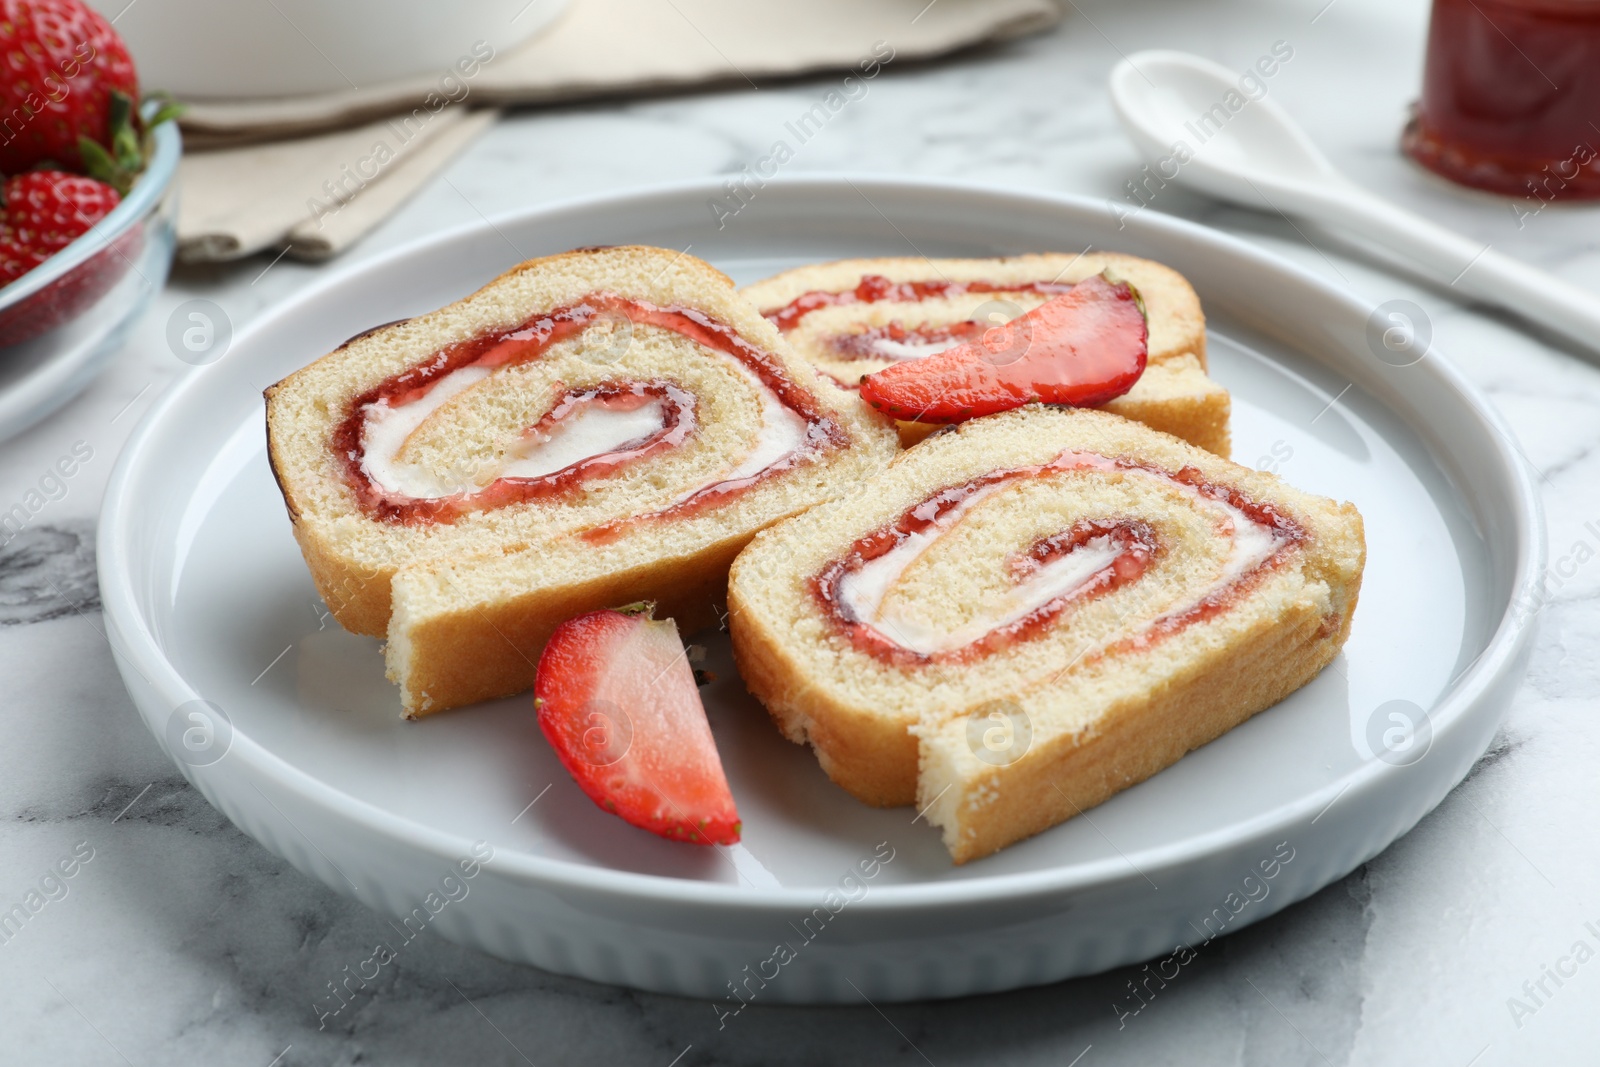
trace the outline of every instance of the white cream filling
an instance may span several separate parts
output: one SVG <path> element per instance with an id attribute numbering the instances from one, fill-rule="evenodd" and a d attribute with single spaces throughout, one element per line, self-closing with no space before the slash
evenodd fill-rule
<path id="1" fill-rule="evenodd" d="M 362 466 L 369 479 L 385 492 L 415 499 L 434 499 L 462 492 L 465 480 L 456 472 L 439 472 L 401 461 L 398 456 L 407 440 L 426 418 L 454 396 L 486 379 L 492 371 L 483 367 L 463 367 L 445 376 L 419 398 L 409 403 L 393 407 L 385 399 L 363 408 L 362 439 Z"/>
<path id="2" fill-rule="evenodd" d="M 592 457 L 607 454 L 662 430 L 667 415 L 664 403 L 657 399 L 628 411 L 590 403 L 555 424 L 549 433 L 524 437 L 510 447 L 498 465 L 470 470 L 436 470 L 401 458 L 406 441 L 430 415 L 452 398 L 490 377 L 491 369 L 471 365 L 448 373 L 415 401 L 391 407 L 385 399 L 363 409 L 362 468 L 374 484 L 388 494 L 415 499 L 433 499 L 476 492 L 497 478 L 535 478 L 554 473 Z M 742 459 L 680 495 L 675 504 L 718 484 L 749 480 L 803 447 L 810 429 L 804 418 L 787 406 L 753 371 L 730 357 L 722 356 L 749 381 L 762 401 L 762 424 L 752 448 Z"/>
<path id="3" fill-rule="evenodd" d="M 620 450 L 624 445 L 640 441 L 662 430 L 666 424 L 666 406 L 660 399 L 653 399 L 632 410 L 619 410 L 600 404 L 589 404 L 556 423 L 549 433 L 522 438 L 507 451 L 505 464 L 493 476 L 499 478 L 536 478 L 557 472 L 589 458 Z"/>
<path id="4" fill-rule="evenodd" d="M 741 461 L 682 494 L 673 503 L 680 503 L 710 488 L 724 483 L 744 481 L 753 478 L 804 446 L 809 430 L 806 420 L 783 402 L 753 371 L 730 357 L 729 362 L 749 381 L 762 401 L 762 422 L 752 449 Z"/>
<path id="5" fill-rule="evenodd" d="M 876 338 L 870 343 L 874 353 L 886 358 L 898 361 L 909 361 L 921 359 L 955 347 L 963 342 L 956 339 L 911 343 L 898 341 L 888 338 Z"/>
<path id="6" fill-rule="evenodd" d="M 405 443 L 427 417 L 452 398 L 487 379 L 492 372 L 487 368 L 469 365 L 444 376 L 418 399 L 392 408 L 385 400 L 366 406 L 363 415 L 363 468 L 374 484 L 389 493 L 414 499 L 434 499 L 478 491 L 498 477 L 535 478 L 554 473 L 588 458 L 607 454 L 658 431 L 665 425 L 666 407 L 657 399 L 630 410 L 620 410 L 600 404 L 589 404 L 556 423 L 549 433 L 525 437 L 512 444 L 499 463 L 486 470 L 437 470 L 400 458 Z"/>
<path id="7" fill-rule="evenodd" d="M 889 551 L 846 573 L 839 581 L 837 587 L 839 602 L 849 617 L 874 627 L 903 648 L 925 655 L 961 645 L 950 643 L 956 636 L 906 618 L 902 612 L 884 611 L 884 602 L 889 592 L 908 568 L 968 511 L 999 488 L 1001 482 L 978 489 L 943 513 L 931 524 L 907 535 Z"/>
<path id="8" fill-rule="evenodd" d="M 917 559 L 979 502 L 1003 486 L 1004 482 L 982 487 L 941 515 L 935 523 L 906 537 L 890 551 L 845 574 L 838 583 L 839 602 L 851 618 L 871 626 L 902 647 L 919 655 L 932 655 L 961 649 L 997 629 L 1018 621 L 1053 600 L 1071 594 L 1116 560 L 1121 551 L 1108 535 L 1092 538 L 1077 548 L 1037 568 L 1004 596 L 995 608 L 952 630 L 938 629 L 909 616 L 893 602 L 884 610 L 888 593 Z M 1181 615 L 1266 561 L 1277 549 L 1278 539 L 1272 527 L 1257 522 L 1235 506 L 1202 494 L 1192 486 L 1173 480 L 1201 506 L 1216 511 L 1231 540 L 1230 551 L 1217 578 L 1194 599 L 1159 618 Z"/>
<path id="9" fill-rule="evenodd" d="M 1273 528 L 1256 521 L 1239 509 L 1223 501 L 1217 501 L 1195 492 L 1195 496 L 1221 508 L 1227 514 L 1232 526 L 1232 541 L 1230 552 L 1216 585 L 1217 588 L 1229 584 L 1259 566 L 1272 556 L 1277 549 L 1279 541 Z"/>

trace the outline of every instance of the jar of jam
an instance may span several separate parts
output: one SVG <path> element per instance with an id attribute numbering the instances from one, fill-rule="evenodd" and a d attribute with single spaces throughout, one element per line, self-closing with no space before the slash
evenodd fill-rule
<path id="1" fill-rule="evenodd" d="M 1456 182 L 1497 193 L 1545 201 L 1600 197 L 1600 0 L 1434 0 L 1421 101 L 1403 136 L 1403 149 L 1420 164 Z"/>

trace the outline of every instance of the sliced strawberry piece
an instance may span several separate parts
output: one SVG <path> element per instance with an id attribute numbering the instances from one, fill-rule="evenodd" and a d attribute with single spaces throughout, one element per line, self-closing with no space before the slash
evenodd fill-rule
<path id="1" fill-rule="evenodd" d="M 981 338 L 921 359 L 898 364 L 862 378 L 860 393 L 874 408 L 900 421 L 952 423 L 1016 408 L 1033 401 L 1078 406 L 1097 406 L 1125 393 L 1135 384 L 1146 366 L 1148 327 L 1137 295 L 1128 284 L 1095 275 L 1016 319 L 986 331 Z"/>
<path id="2" fill-rule="evenodd" d="M 539 726 L 576 782 L 599 806 L 633 825 L 670 839 L 701 844 L 734 844 L 740 840 L 740 823 L 685 650 L 672 620 L 653 620 L 650 604 L 621 609 L 596 611 L 566 621 L 555 631 L 541 656 L 534 685 Z"/>

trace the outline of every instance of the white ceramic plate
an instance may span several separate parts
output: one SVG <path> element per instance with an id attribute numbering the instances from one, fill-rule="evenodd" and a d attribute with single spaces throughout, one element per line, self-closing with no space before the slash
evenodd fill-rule
<path id="1" fill-rule="evenodd" d="M 260 319 L 219 363 L 195 371 L 151 411 L 121 457 L 106 498 L 99 541 L 102 594 L 119 665 L 146 723 L 193 783 L 238 826 L 306 872 L 377 909 L 490 953 L 593 979 L 700 997 L 727 998 L 732 981 L 763 1002 L 903 999 L 958 995 L 1045 982 L 1158 955 L 1253 922 L 1341 877 L 1406 831 L 1462 777 L 1489 742 L 1528 649 L 1528 620 L 1513 610 L 1543 566 L 1542 517 L 1503 423 L 1437 352 L 1403 368 L 1375 358 L 1367 340 L 1370 307 L 1235 239 L 1149 212 L 1120 224 L 1096 201 L 864 177 L 773 182 L 720 230 L 708 203 L 724 195 L 711 181 L 555 205 L 428 240 L 327 279 Z M 1272 464 L 1300 488 L 1356 502 L 1366 519 L 1370 558 L 1351 640 L 1339 661 L 1301 692 L 1089 814 L 981 861 L 956 869 L 915 811 L 867 809 L 829 784 L 808 751 L 785 743 L 733 674 L 722 639 L 710 640 L 718 680 L 705 699 L 746 829 L 741 847 L 702 850 L 657 840 L 597 810 L 565 775 L 540 737 L 526 696 L 407 724 L 383 675 L 377 642 L 343 633 L 319 606 L 265 459 L 261 389 L 370 325 L 426 311 L 464 295 L 523 257 L 626 241 L 692 249 L 744 283 L 808 260 L 874 254 L 976 255 L 1096 247 L 1147 255 L 1173 265 L 1195 282 L 1208 312 L 1213 373 L 1234 392 L 1236 458 Z"/>

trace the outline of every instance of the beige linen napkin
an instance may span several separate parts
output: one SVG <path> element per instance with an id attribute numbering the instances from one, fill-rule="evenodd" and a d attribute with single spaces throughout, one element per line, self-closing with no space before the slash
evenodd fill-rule
<path id="1" fill-rule="evenodd" d="M 927 58 L 969 46 L 1016 37 L 1052 25 L 1061 15 L 1051 0 L 595 0 L 578 0 L 559 22 L 526 45 L 433 77 L 306 98 L 233 102 L 192 102 L 182 121 L 186 141 L 179 220 L 179 257 L 188 260 L 231 259 L 278 246 L 301 258 L 324 259 L 348 247 L 408 198 L 494 120 L 494 107 L 646 92 L 707 83 L 742 84 L 818 71 Z"/>

